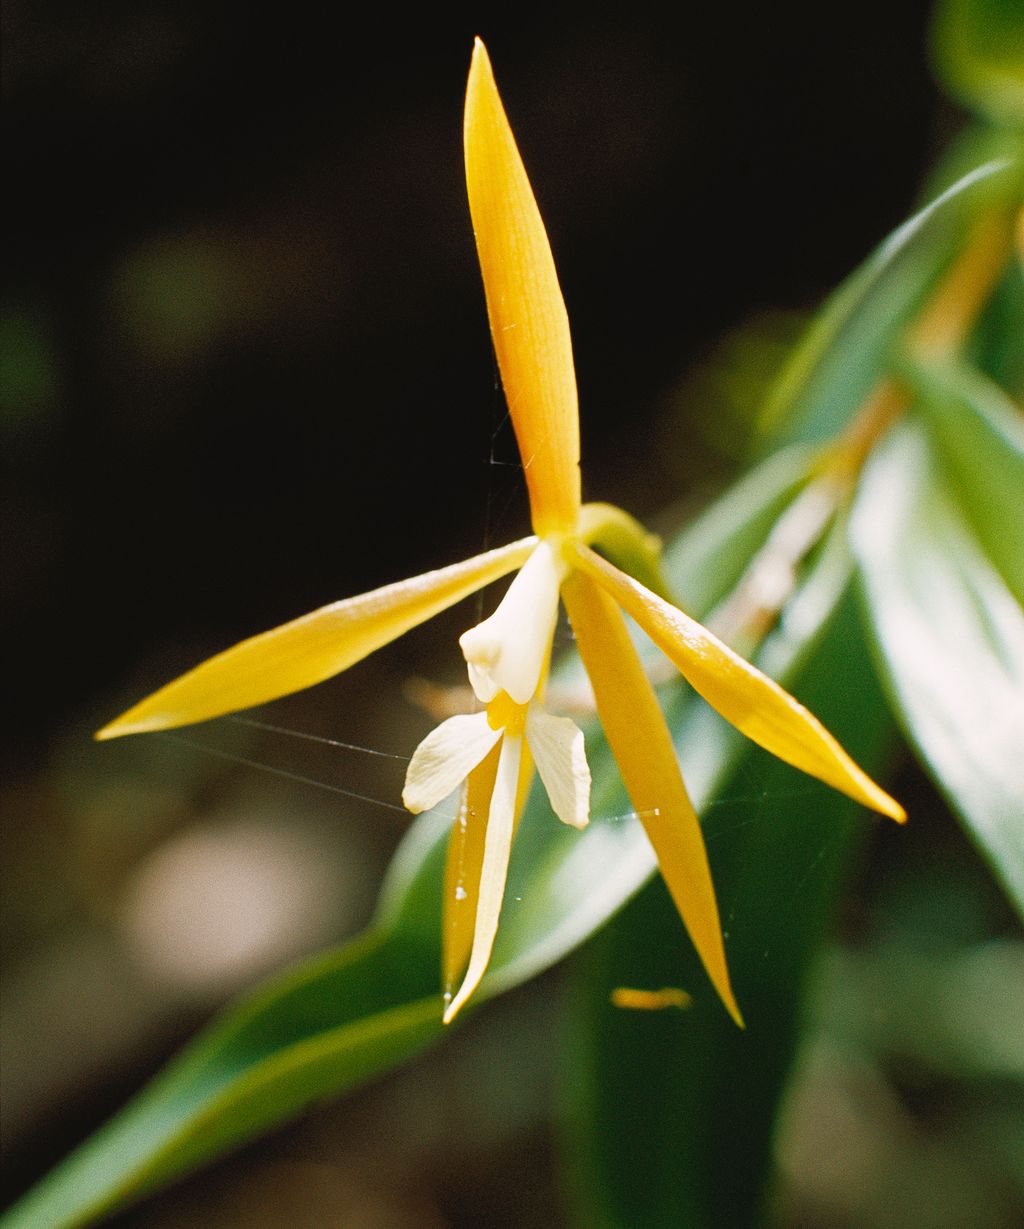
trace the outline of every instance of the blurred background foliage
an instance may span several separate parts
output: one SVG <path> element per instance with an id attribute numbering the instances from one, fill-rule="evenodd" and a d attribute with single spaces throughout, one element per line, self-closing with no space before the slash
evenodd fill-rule
<path id="1" fill-rule="evenodd" d="M 89 732 L 135 697 L 213 649 L 321 603 L 456 558 L 524 527 L 526 506 L 496 383 L 461 179 L 461 97 L 472 34 L 485 36 L 555 247 L 574 331 L 589 497 L 615 500 L 667 530 L 725 485 L 758 447 L 755 422 L 765 391 L 819 300 L 912 210 L 931 163 L 963 121 L 928 73 L 926 3 L 869 3 L 827 14 L 804 3 L 717 11 L 637 5 L 618 15 L 575 5 L 467 15 L 454 7 L 408 19 L 299 5 L 282 12 L 229 4 L 14 3 L 4 11 L 5 128 L 12 216 L 0 317 L 4 486 L 4 1124 L 7 1194 L 15 1195 L 104 1119 L 222 1003 L 267 972 L 360 930 L 407 819 L 370 801 L 398 799 L 401 764 L 228 721 L 184 735 L 95 748 Z M 775 1214 L 785 1227 L 1013 1227 L 1024 1213 L 1022 944 L 1007 904 L 932 787 L 905 756 L 893 786 L 914 820 L 905 832 L 872 828 L 860 850 L 775 1139 Z M 114 1219 L 119 1226 L 502 1226 L 558 1223 L 558 1138 L 571 1137 L 561 1005 L 615 947 L 616 921 L 605 945 L 487 1008 L 427 1057 Z M 428 729 L 428 718 L 398 697 L 411 674 L 454 682 L 457 610 L 324 687 L 278 704 L 266 721 L 400 755 Z M 716 824 L 768 823 L 785 789 L 758 768 L 716 807 Z M 785 891 L 801 902 L 824 884 L 834 850 L 818 841 Z M 960 95 L 976 102 L 975 76 L 962 69 Z M 949 57 L 949 24 L 938 26 L 937 55 Z"/>

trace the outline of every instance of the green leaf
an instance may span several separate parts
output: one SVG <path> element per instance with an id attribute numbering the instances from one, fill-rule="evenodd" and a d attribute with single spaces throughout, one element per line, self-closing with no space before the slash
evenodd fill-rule
<path id="1" fill-rule="evenodd" d="M 131 1200 L 329 1095 L 334 1089 L 351 1086 L 387 1068 L 437 1035 L 441 1000 L 420 949 L 375 932 L 342 951 L 286 975 L 265 990 L 247 998 L 198 1038 L 125 1110 L 86 1143 L 7 1214 L 3 1225 L 52 1229 L 89 1223 L 102 1213 Z"/>
<path id="2" fill-rule="evenodd" d="M 590 1229 L 718 1229 L 759 1225 L 775 1114 L 802 1024 L 801 1000 L 831 922 L 851 850 L 864 828 L 865 813 L 855 804 L 749 746 L 719 789 L 703 821 L 727 934 L 729 964 L 748 1028 L 741 1033 L 702 995 L 686 1011 L 635 1012 L 610 1005 L 614 987 L 699 987 L 701 976 L 689 951 L 678 942 L 678 920 L 660 881 L 655 880 L 578 955 L 568 993 L 569 1027 L 562 1069 L 566 1130 L 563 1153 L 576 1203 L 576 1220 Z M 893 732 L 867 661 L 850 592 L 837 605 L 835 585 L 814 598 L 821 624 L 811 652 L 786 677 L 869 771 L 877 770 L 889 753 Z"/>
<path id="3" fill-rule="evenodd" d="M 1020 911 L 1024 907 L 1024 614 L 943 489 L 939 467 L 920 424 L 907 423 L 892 435 L 869 464 L 861 484 L 852 525 L 852 539 L 858 559 L 867 613 L 896 711 L 921 756 Z M 1005 527 L 1007 535 L 1019 533 L 1020 516 Z"/>
<path id="4" fill-rule="evenodd" d="M 1024 336 L 1024 261 L 1011 260 L 1010 265 L 986 307 L 971 341 L 968 356 L 971 364 L 1003 388 L 1018 402 L 1024 401 L 1024 345 L 1021 341 Z"/>
<path id="5" fill-rule="evenodd" d="M 944 0 L 937 9 L 932 39 L 935 68 L 949 90 L 967 106 L 996 123 L 1020 128 L 1024 127 L 1024 13 L 1018 0 Z"/>
<path id="6" fill-rule="evenodd" d="M 132 1200 L 300 1112 L 310 1104 L 338 1094 L 407 1058 L 440 1036 L 440 884 L 450 816 L 433 812 L 413 824 L 391 867 L 372 931 L 356 942 L 290 972 L 244 1000 L 203 1033 L 133 1103 L 45 1179 L 3 1221 L 4 1229 L 71 1229 Z M 597 817 L 582 835 L 554 821 L 541 793 L 535 791 L 515 844 L 503 917 L 489 972 L 475 1001 L 508 989 L 550 965 L 592 934 L 649 878 L 655 865 L 641 826 L 631 818 L 619 777 L 597 729 L 588 731 L 588 751 L 594 772 L 593 813 Z M 697 581 L 720 548 L 729 568 L 741 571 L 746 555 L 759 547 L 779 508 L 807 470 L 807 453 L 800 450 L 766 465 L 732 492 L 690 532 L 691 551 L 668 553 L 672 585 L 713 598 L 715 586 Z M 735 753 L 738 742 L 719 731 L 701 737 L 700 711 L 679 714 L 676 726 L 691 752 L 695 800 L 707 795 Z"/>
<path id="7" fill-rule="evenodd" d="M 810 475 L 821 450 L 795 444 L 774 454 L 741 478 L 666 547 L 662 567 L 672 583 L 675 597 L 686 611 L 699 617 L 710 611 L 733 589 L 753 556 L 762 545 L 776 520 Z"/>
<path id="8" fill-rule="evenodd" d="M 980 541 L 1015 596 L 1024 604 L 1024 550 L 1011 527 L 1024 519 L 1024 418 L 999 386 L 965 366 L 953 363 L 911 369 L 910 376 L 915 392 L 915 406 L 926 421 L 952 482 L 955 493 Z"/>
<path id="9" fill-rule="evenodd" d="M 947 268 L 970 231 L 970 223 L 983 210 L 1018 193 L 1021 169 L 1018 162 L 998 161 L 974 168 L 890 235 L 826 303 L 783 372 L 767 404 L 761 427 L 778 440 L 824 441 L 836 437 L 890 368 L 903 332 Z"/>

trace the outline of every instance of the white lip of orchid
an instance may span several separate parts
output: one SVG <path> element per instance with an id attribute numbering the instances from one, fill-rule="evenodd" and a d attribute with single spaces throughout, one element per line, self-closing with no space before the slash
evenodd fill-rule
<path id="1" fill-rule="evenodd" d="M 544 539 L 539 543 L 513 581 L 498 607 L 490 617 L 463 634 L 459 642 L 467 663 L 470 682 L 477 697 L 482 703 L 489 703 L 503 690 L 518 704 L 527 704 L 536 693 L 553 636 L 558 612 L 559 588 L 568 570 L 557 544 Z"/>
<path id="2" fill-rule="evenodd" d="M 488 808 L 483 855 L 477 885 L 473 940 L 461 987 L 454 998 L 447 1000 L 443 1018 L 449 1024 L 476 988 L 488 967 L 502 906 L 517 811 L 523 743 L 527 742 L 553 811 L 562 822 L 580 829 L 588 823 L 591 779 L 585 753 L 584 736 L 570 719 L 549 714 L 535 701 L 524 707 L 502 692 L 485 712 L 457 715 L 446 720 L 423 740 L 410 761 L 402 800 L 414 814 L 437 805 L 458 787 L 495 747 L 500 745 L 496 774 Z"/>
<path id="3" fill-rule="evenodd" d="M 582 733 L 571 719 L 551 715 L 536 701 L 524 709 L 504 696 L 487 712 L 451 716 L 427 736 L 416 749 L 407 770 L 403 802 L 413 814 L 433 808 L 452 793 L 500 740 L 525 737 L 552 807 L 560 821 L 581 829 L 588 823 L 591 782 Z"/>

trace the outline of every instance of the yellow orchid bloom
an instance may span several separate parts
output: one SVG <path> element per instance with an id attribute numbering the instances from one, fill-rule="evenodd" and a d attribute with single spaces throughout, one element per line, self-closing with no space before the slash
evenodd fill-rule
<path id="1" fill-rule="evenodd" d="M 495 613 L 460 638 L 471 684 L 485 711 L 448 718 L 421 743 L 410 761 L 402 800 L 413 813 L 432 808 L 461 786 L 461 802 L 449 846 L 446 872 L 443 969 L 447 1023 L 455 1016 L 484 976 L 497 930 L 514 830 L 536 767 L 555 813 L 563 822 L 582 828 L 588 821 L 590 778 L 581 733 L 569 719 L 547 713 L 542 704 L 560 598 L 564 604 L 594 690 L 599 717 L 677 908 L 716 990 L 736 1023 L 743 1023 L 728 976 L 718 910 L 699 821 L 687 795 L 670 736 L 654 692 L 629 636 L 623 610 L 638 623 L 704 698 L 743 733 L 787 762 L 900 822 L 903 809 L 863 773 L 811 713 L 699 624 L 593 551 L 591 545 L 623 533 L 644 539 L 639 526 L 622 511 L 580 501 L 578 406 L 569 325 L 547 236 L 501 102 L 484 45 L 476 40 L 468 82 L 464 134 L 468 194 L 494 346 L 527 483 L 535 535 L 440 570 L 332 604 L 220 653 L 154 693 L 98 732 L 101 739 L 193 723 L 270 700 L 323 681 L 492 581 L 519 570 Z"/>

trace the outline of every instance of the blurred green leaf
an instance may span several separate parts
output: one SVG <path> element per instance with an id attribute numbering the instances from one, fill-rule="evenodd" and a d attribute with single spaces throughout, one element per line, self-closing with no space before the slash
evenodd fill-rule
<path id="1" fill-rule="evenodd" d="M 775 1110 L 799 1035 L 803 988 L 829 929 L 852 843 L 862 829 L 864 812 L 853 803 L 749 746 L 705 813 L 704 825 L 723 914 L 730 966 L 748 1029 L 737 1031 L 707 999 L 697 998 L 688 1010 L 647 1013 L 618 1010 L 609 1003 L 615 986 L 693 988 L 700 976 L 690 953 L 678 941 L 678 921 L 660 881 L 655 881 L 579 954 L 569 995 L 570 1028 L 563 1069 L 567 1130 L 564 1153 L 576 1199 L 578 1223 L 592 1229 L 678 1229 L 727 1225 L 734 1229 L 759 1223 Z M 829 583 L 814 599 L 813 651 L 784 676 L 869 771 L 877 771 L 891 749 L 892 729 L 865 656 L 848 587 Z"/>
<path id="2" fill-rule="evenodd" d="M 5 1229 L 68 1229 L 132 1200 L 281 1121 L 400 1062 L 441 1035 L 440 960 L 441 877 L 450 816 L 435 812 L 414 823 L 392 865 L 372 932 L 346 947 L 289 973 L 243 1001 L 199 1037 L 132 1104 L 60 1166 L 3 1219 Z M 515 845 L 499 937 L 478 1001 L 512 987 L 554 963 L 603 924 L 653 874 L 654 860 L 641 826 L 631 817 L 617 772 L 596 727 L 588 732 L 588 752 L 594 772 L 593 822 L 582 835 L 554 821 L 541 793 L 535 791 Z M 669 553 L 669 580 L 681 590 L 714 598 L 717 586 L 703 579 L 722 553 L 727 570 L 737 571 L 763 540 L 781 503 L 807 470 L 808 453 L 797 449 L 757 470 L 689 531 L 686 554 Z M 691 753 L 695 802 L 707 796 L 740 744 L 723 729 L 699 736 L 704 715 L 694 707 L 677 714 L 676 724 Z M 686 946 L 681 928 L 675 941 Z"/>
<path id="3" fill-rule="evenodd" d="M 1024 944 L 1006 937 L 930 950 L 909 942 L 899 933 L 864 950 L 839 948 L 829 953 L 829 1026 L 850 1048 L 899 1055 L 902 1060 L 959 1079 L 1006 1081 L 1024 1087 Z M 890 1007 L 881 1019 L 873 1007 L 884 1000 Z M 898 984 L 899 995 L 890 990 Z"/>
<path id="4" fill-rule="evenodd" d="M 1018 908 L 1024 914 L 1024 782 L 1024 615 L 943 489 L 939 465 L 919 424 L 906 424 L 893 434 L 867 466 L 852 522 L 852 540 L 858 558 L 868 616 L 898 715 L 931 771 Z M 1020 517 L 1004 527 L 1008 536 L 1019 531 Z"/>
<path id="5" fill-rule="evenodd" d="M 3 303 L 0 307 L 0 429 L 4 434 L 5 447 L 9 448 L 45 432 L 52 424 L 51 420 L 58 398 L 58 380 L 52 339 L 48 323 L 42 313 L 24 304 Z"/>
<path id="6" fill-rule="evenodd" d="M 104 1127 L 7 1214 L 3 1225 L 52 1229 L 86 1223 L 329 1095 L 332 1090 L 358 1083 L 425 1045 L 439 1030 L 440 996 L 436 993 L 435 960 L 412 943 L 374 933 L 332 956 L 301 968 L 243 1002 L 201 1035 L 125 1110 Z"/>
<path id="7" fill-rule="evenodd" d="M 1012 260 L 1007 271 L 985 309 L 978 326 L 971 339 L 968 355 L 972 364 L 1007 391 L 1017 401 L 1024 399 L 1024 346 L 1020 343 L 1024 335 L 1024 261 Z"/>
<path id="8" fill-rule="evenodd" d="M 820 450 L 800 445 L 794 445 L 773 455 L 738 480 L 666 547 L 662 564 L 681 606 L 692 614 L 706 614 L 733 589 L 753 555 L 766 539 L 773 524 L 811 473 Z"/>
<path id="9" fill-rule="evenodd" d="M 975 167 L 890 235 L 826 303 L 789 362 L 768 401 L 761 428 L 779 440 L 825 441 L 837 435 L 888 371 L 904 331 L 961 246 L 973 220 L 983 210 L 1019 192 L 1021 168 L 1017 162 L 998 161 Z"/>
<path id="10" fill-rule="evenodd" d="M 910 374 L 915 394 L 915 404 L 925 419 L 952 480 L 954 491 L 982 545 L 1019 601 L 1024 602 L 1024 550 L 1011 527 L 1024 519 L 1024 418 L 1003 391 L 991 381 L 959 363 L 915 367 Z"/>
<path id="11" fill-rule="evenodd" d="M 979 120 L 967 125 L 954 136 L 937 161 L 925 174 L 920 199 L 926 201 L 933 199 L 980 166 L 992 163 L 1013 162 L 1020 166 L 1024 151 L 1024 140 L 1021 133 L 1012 129 L 996 127 Z M 1006 203 L 1013 204 L 1012 193 L 1007 192 Z"/>
<path id="12" fill-rule="evenodd" d="M 967 106 L 999 124 L 1024 128 L 1024 13 L 1019 0 L 945 0 L 938 6 L 933 31 L 933 53 L 936 70 L 950 91 Z"/>

